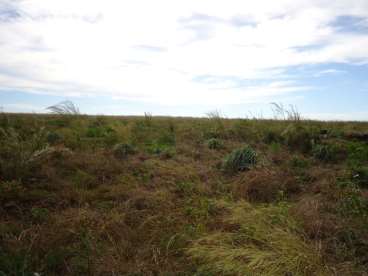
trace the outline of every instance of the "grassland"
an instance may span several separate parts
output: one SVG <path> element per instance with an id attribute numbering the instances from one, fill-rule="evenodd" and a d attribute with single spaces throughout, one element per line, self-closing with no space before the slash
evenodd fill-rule
<path id="1" fill-rule="evenodd" d="M 0 275 L 85 275 L 284 275 L 368 275 L 368 142 L 364 133 L 368 132 L 368 123 L 303 121 L 298 118 L 287 120 L 264 120 L 224 119 L 214 113 L 207 118 L 170 118 L 146 116 L 142 117 L 120 117 L 69 115 L 34 115 L 0 114 Z"/>

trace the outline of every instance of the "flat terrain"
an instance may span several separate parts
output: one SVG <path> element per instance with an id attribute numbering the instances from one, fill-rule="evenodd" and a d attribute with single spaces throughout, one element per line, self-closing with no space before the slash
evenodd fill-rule
<path id="1" fill-rule="evenodd" d="M 225 119 L 215 114 L 203 119 L 153 117 L 148 114 L 144 117 L 115 117 L 72 115 L 34 115 L 0 114 L 0 275 L 262 275 L 276 276 L 317 275 L 368 275 L 368 123 L 317 122 L 294 119 L 280 121 L 266 120 Z"/>

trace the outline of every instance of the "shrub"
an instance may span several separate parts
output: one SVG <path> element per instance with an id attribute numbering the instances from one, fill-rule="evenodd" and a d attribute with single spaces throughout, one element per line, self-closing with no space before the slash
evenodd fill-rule
<path id="1" fill-rule="evenodd" d="M 282 139 L 281 135 L 277 132 L 273 130 L 266 130 L 263 137 L 263 140 L 266 144 L 277 143 L 282 141 Z"/>
<path id="2" fill-rule="evenodd" d="M 113 155 L 118 159 L 125 159 L 127 156 L 135 153 L 135 150 L 133 146 L 129 144 L 125 143 L 118 143 L 120 144 L 116 144 L 113 148 Z"/>
<path id="3" fill-rule="evenodd" d="M 343 216 L 348 217 L 359 217 L 362 219 L 368 219 L 368 199 L 363 197 L 360 189 L 355 183 L 348 181 L 337 183 L 341 190 L 340 199 L 338 203 L 338 209 Z"/>
<path id="4" fill-rule="evenodd" d="M 354 143 L 350 143 L 347 148 L 348 152 L 348 158 L 351 164 L 361 164 L 368 161 L 368 147 L 366 144 L 358 142 L 352 142 Z"/>
<path id="5" fill-rule="evenodd" d="M 313 142 L 312 144 L 313 138 L 313 137 L 309 131 L 304 127 L 300 125 L 297 125 L 291 124 L 283 131 L 282 136 L 284 139 L 287 146 L 288 146 L 293 150 L 298 150 L 304 153 L 308 153 L 312 148 Z"/>
<path id="6" fill-rule="evenodd" d="M 219 149 L 223 148 L 223 142 L 222 144 L 221 140 L 214 138 L 210 138 L 212 139 L 207 140 L 207 145 L 209 149 Z"/>
<path id="7" fill-rule="evenodd" d="M 336 162 L 340 160 L 344 160 L 345 159 L 347 154 L 345 148 L 343 144 L 337 144 L 331 143 L 329 144 L 318 144 L 314 145 L 312 151 L 313 155 L 315 158 L 325 162 Z"/>
<path id="8" fill-rule="evenodd" d="M 49 144 L 54 145 L 61 141 L 62 139 L 61 135 L 55 132 L 49 132 L 47 135 L 46 139 Z"/>
<path id="9" fill-rule="evenodd" d="M 230 173 L 234 173 L 239 171 L 243 171 L 249 169 L 256 164 L 257 160 L 257 153 L 249 146 L 245 146 L 245 147 L 238 149 L 235 150 L 227 156 L 225 158 L 223 162 L 223 170 L 226 172 Z"/>
<path id="10" fill-rule="evenodd" d="M 367 188 L 368 188 L 368 167 L 357 167 L 352 169 L 352 177 L 355 183 L 356 182 L 360 187 Z"/>
<path id="11" fill-rule="evenodd" d="M 35 158 L 40 154 L 38 153 L 47 147 L 46 140 L 46 131 L 42 128 L 37 130 L 32 134 L 25 137 L 14 129 L 9 127 L 8 130 L 0 129 L 0 174 L 4 180 L 23 180 L 33 173 L 37 162 L 40 158 Z"/>
<path id="12" fill-rule="evenodd" d="M 266 206 L 254 208 L 248 203 L 242 201 L 233 205 L 223 203 L 229 214 L 224 221 L 225 225 L 224 229 L 205 236 L 195 241 L 189 248 L 187 252 L 192 258 L 198 262 L 200 272 L 211 273 L 215 275 L 267 275 L 271 276 L 284 275 L 329 275 L 320 257 L 319 253 L 313 245 L 304 241 L 304 237 L 301 232 L 296 223 L 288 213 L 288 206 L 284 204 Z"/>

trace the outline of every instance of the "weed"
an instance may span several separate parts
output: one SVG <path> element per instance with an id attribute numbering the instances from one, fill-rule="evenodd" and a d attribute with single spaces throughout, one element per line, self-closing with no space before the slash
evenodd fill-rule
<path id="1" fill-rule="evenodd" d="M 6 129 L 8 130 L 0 129 L 0 175 L 6 180 L 23 180 L 31 175 L 37 165 L 36 158 L 38 156 L 39 152 L 46 148 L 46 132 L 43 127 L 36 131 L 31 135 L 27 137 L 23 137 L 21 133 L 12 128 Z"/>
<path id="2" fill-rule="evenodd" d="M 113 148 L 113 155 L 118 159 L 125 159 L 130 155 L 134 154 L 136 152 L 133 146 L 129 144 L 125 143 L 119 143 L 121 144 L 116 144 Z"/>
<path id="3" fill-rule="evenodd" d="M 344 216 L 349 215 L 364 217 L 368 217 L 368 199 L 364 198 L 359 187 L 355 183 L 348 181 L 338 182 L 338 187 L 341 189 L 342 193 L 340 196 L 339 210 Z"/>
<path id="4" fill-rule="evenodd" d="M 348 153 L 348 160 L 350 164 L 354 165 L 358 165 L 363 164 L 366 162 L 368 162 L 368 147 L 366 144 L 359 142 L 351 142 L 353 143 L 349 143 L 347 147 Z"/>
<path id="5" fill-rule="evenodd" d="M 364 188 L 368 188 L 368 167 L 359 166 L 352 169 L 352 177 L 353 181 L 357 183 L 360 187 Z"/>
<path id="6" fill-rule="evenodd" d="M 317 144 L 313 145 L 312 152 L 312 153 L 315 158 L 325 162 L 336 162 L 344 160 L 346 157 L 346 153 L 345 148 L 341 144 L 339 145 L 332 143 L 328 144 Z"/>
<path id="7" fill-rule="evenodd" d="M 49 132 L 47 135 L 46 139 L 49 144 L 51 145 L 55 145 L 62 141 L 62 139 L 61 135 L 56 132 Z"/>
<path id="8" fill-rule="evenodd" d="M 313 141 L 313 137 L 306 127 L 299 125 L 290 124 L 282 133 L 282 135 L 285 142 L 292 150 L 298 150 L 304 153 L 308 153 L 312 149 Z"/>
<path id="9" fill-rule="evenodd" d="M 239 171 L 243 171 L 249 169 L 257 163 L 257 154 L 254 149 L 249 146 L 245 146 L 245 147 L 238 149 L 234 150 L 233 152 L 226 156 L 223 162 L 223 170 L 228 173 L 234 173 Z"/>
<path id="10" fill-rule="evenodd" d="M 222 141 L 216 138 L 212 138 L 208 140 L 207 141 L 207 145 L 209 149 L 219 149 L 223 148 L 223 145 Z"/>

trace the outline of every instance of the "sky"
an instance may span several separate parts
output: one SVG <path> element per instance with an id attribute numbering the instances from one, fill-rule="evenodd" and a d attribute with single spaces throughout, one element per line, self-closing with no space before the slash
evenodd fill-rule
<path id="1" fill-rule="evenodd" d="M 84 114 L 139 115 L 149 112 L 154 115 L 189 116 L 203 116 L 210 111 L 217 110 L 227 117 L 273 117 L 270 103 L 274 102 L 296 106 L 304 118 L 324 120 L 368 120 L 368 0 L 223 0 L 138 0 L 132 1 L 96 0 L 0 0 L 0 109 L 6 112 L 46 112 L 46 107 L 65 100 L 73 101 Z"/>

